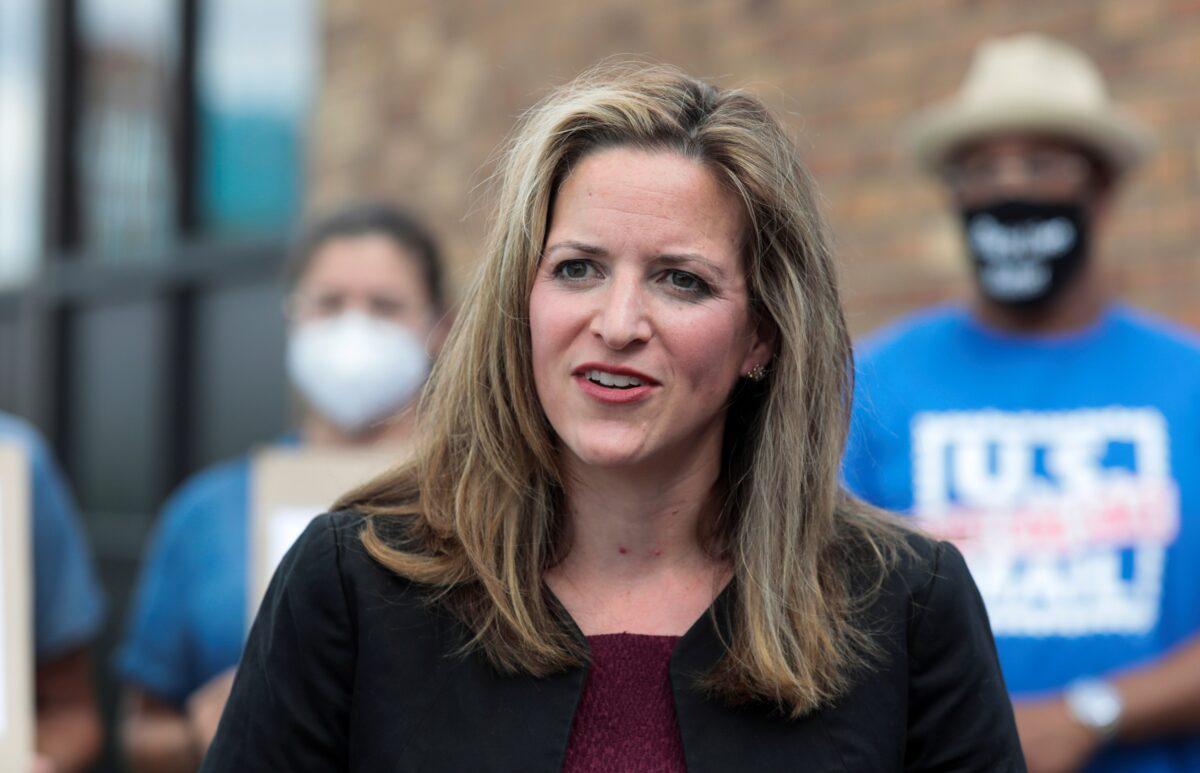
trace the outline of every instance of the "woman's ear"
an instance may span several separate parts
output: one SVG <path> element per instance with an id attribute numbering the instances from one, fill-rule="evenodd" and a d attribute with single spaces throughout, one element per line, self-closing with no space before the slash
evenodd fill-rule
<path id="1" fill-rule="evenodd" d="M 751 345 L 743 362 L 739 373 L 745 375 L 758 366 L 767 368 L 776 355 L 778 346 L 778 329 L 772 322 L 766 319 L 760 319 L 754 326 L 752 333 Z"/>

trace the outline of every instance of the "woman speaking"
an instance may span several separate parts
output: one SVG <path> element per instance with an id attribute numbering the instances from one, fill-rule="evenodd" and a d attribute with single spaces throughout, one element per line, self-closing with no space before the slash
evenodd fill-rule
<path id="1" fill-rule="evenodd" d="M 745 92 L 720 90 L 666 66 L 597 68 L 555 92 L 525 117 L 505 157 L 494 224 L 483 263 L 422 398 L 422 450 L 400 468 L 344 498 L 337 512 L 314 521 L 280 566 L 259 614 L 204 770 L 355 771 L 1023 770 L 1020 749 L 984 611 L 960 555 L 846 496 L 838 479 L 849 408 L 851 357 L 830 251 L 813 186 L 785 132 L 759 101 Z"/>

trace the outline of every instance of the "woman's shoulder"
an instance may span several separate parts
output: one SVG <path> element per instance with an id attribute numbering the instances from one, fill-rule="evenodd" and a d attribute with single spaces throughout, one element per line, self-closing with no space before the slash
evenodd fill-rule
<path id="1" fill-rule="evenodd" d="M 892 572 L 894 581 L 904 588 L 910 607 L 910 612 L 918 618 L 923 616 L 930 604 L 964 602 L 973 602 L 978 595 L 976 587 L 961 553 L 952 543 L 937 539 L 913 528 L 903 535 L 905 549 L 899 551 L 898 560 Z"/>
<path id="2" fill-rule="evenodd" d="M 912 658 L 948 647 L 968 644 L 978 653 L 994 659 L 994 647 L 984 604 L 962 553 L 950 542 L 939 540 L 914 529 L 906 528 L 894 536 L 892 559 L 876 577 L 876 592 L 870 603 L 872 622 L 895 634 L 903 633 L 894 646 Z"/>
<path id="3" fill-rule="evenodd" d="M 408 530 L 407 518 L 378 518 L 353 510 L 343 510 L 325 513 L 313 519 L 284 559 L 277 577 L 294 590 L 309 595 L 327 594 L 338 590 L 351 614 L 365 606 L 373 607 L 384 600 L 394 613 L 407 608 L 424 609 L 426 593 L 413 582 L 392 571 L 372 555 L 364 539 L 368 530 L 373 530 L 376 536 L 392 545 L 402 543 Z"/>
<path id="4" fill-rule="evenodd" d="M 916 529 L 908 529 L 903 535 L 904 550 L 899 551 L 894 573 L 914 595 L 922 595 L 930 590 L 933 585 L 941 581 L 960 582 L 966 574 L 961 554 L 952 543 L 937 539 Z"/>
<path id="5" fill-rule="evenodd" d="M 379 542 L 393 548 L 412 547 L 415 529 L 414 516 L 372 516 L 353 509 L 330 511 L 314 518 L 299 541 L 309 540 L 336 550 L 342 570 L 346 572 L 375 572 L 380 575 L 402 580 L 399 576 L 391 572 L 370 553 L 365 540 L 368 531 L 372 532 Z"/>
<path id="6" fill-rule="evenodd" d="M 892 549 L 883 569 L 870 573 L 874 590 L 857 621 L 870 635 L 875 651 L 868 671 L 856 677 L 854 688 L 838 703 L 845 717 L 877 720 L 880 711 L 905 717 L 906 766 L 916 769 L 963 770 L 1023 770 L 1016 732 L 984 605 L 961 553 L 952 543 L 941 541 L 901 524 L 897 529 L 886 529 L 883 545 Z M 871 549 L 871 543 L 864 541 L 859 550 Z"/>
<path id="7" fill-rule="evenodd" d="M 908 722 L 905 759 L 914 769 L 970 770 L 1024 770 L 1017 734 L 984 604 L 962 554 L 954 545 L 913 531 L 905 537 L 909 549 L 895 568 L 895 582 L 903 591 L 904 637 L 895 654 L 902 654 Z"/>
<path id="8" fill-rule="evenodd" d="M 845 557 L 855 568 L 852 574 L 861 594 L 875 598 L 873 606 L 877 614 L 888 618 L 907 617 L 909 623 L 920 617 L 931 602 L 945 601 L 947 595 L 965 599 L 977 593 L 961 553 L 951 543 L 934 538 L 891 517 L 889 522 L 871 530 L 874 536 L 869 539 L 860 535 L 850 541 Z"/>
<path id="9" fill-rule="evenodd" d="M 415 584 L 400 578 L 374 559 L 362 537 L 373 521 L 358 512 L 327 513 L 313 519 L 282 560 L 269 586 L 247 640 L 233 690 L 203 770 L 342 770 L 355 755 L 350 748 L 369 750 L 357 756 L 370 758 L 372 746 L 364 747 L 361 738 L 370 738 L 391 751 L 399 747 L 388 744 L 421 726 L 448 649 L 436 613 L 423 603 Z"/>

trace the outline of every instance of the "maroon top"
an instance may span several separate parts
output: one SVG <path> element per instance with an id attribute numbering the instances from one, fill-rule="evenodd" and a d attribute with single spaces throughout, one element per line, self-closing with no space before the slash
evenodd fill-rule
<path id="1" fill-rule="evenodd" d="M 663 773 L 686 770 L 669 673 L 670 655 L 680 637 L 619 633 L 587 637 L 591 655 L 591 663 L 574 720 L 563 769 L 569 773 L 584 773 L 618 771 Z"/>

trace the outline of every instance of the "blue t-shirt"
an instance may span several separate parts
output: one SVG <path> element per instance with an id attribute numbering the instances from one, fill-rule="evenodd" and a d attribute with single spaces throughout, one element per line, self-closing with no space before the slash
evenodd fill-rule
<path id="1" fill-rule="evenodd" d="M 183 484 L 166 503 L 148 549 L 135 594 L 125 639 L 116 654 L 115 666 L 121 679 L 178 706 L 207 681 L 238 663 L 246 635 L 248 583 L 250 457 L 245 455 L 198 473 Z M 297 440 L 289 436 L 278 442 L 292 446 Z"/>
<path id="2" fill-rule="evenodd" d="M 1087 331 L 1052 337 L 1011 336 L 985 328 L 962 308 L 940 308 L 921 313 L 875 334 L 858 349 L 854 411 L 844 469 L 848 487 L 869 502 L 918 517 L 922 525 L 960 545 L 987 605 L 1006 681 L 1015 699 L 1059 690 L 1076 678 L 1101 675 L 1157 658 L 1183 640 L 1200 633 L 1200 342 L 1166 323 L 1117 305 Z M 1171 771 L 1200 769 L 1200 739 L 1105 749 L 1089 771 Z"/>
<path id="3" fill-rule="evenodd" d="M 16 442 L 26 450 L 31 470 L 31 486 L 33 561 L 34 642 L 37 661 L 44 662 L 95 640 L 103 620 L 104 601 L 74 503 L 61 473 L 39 434 L 27 422 L 0 412 L 0 440 Z"/>

